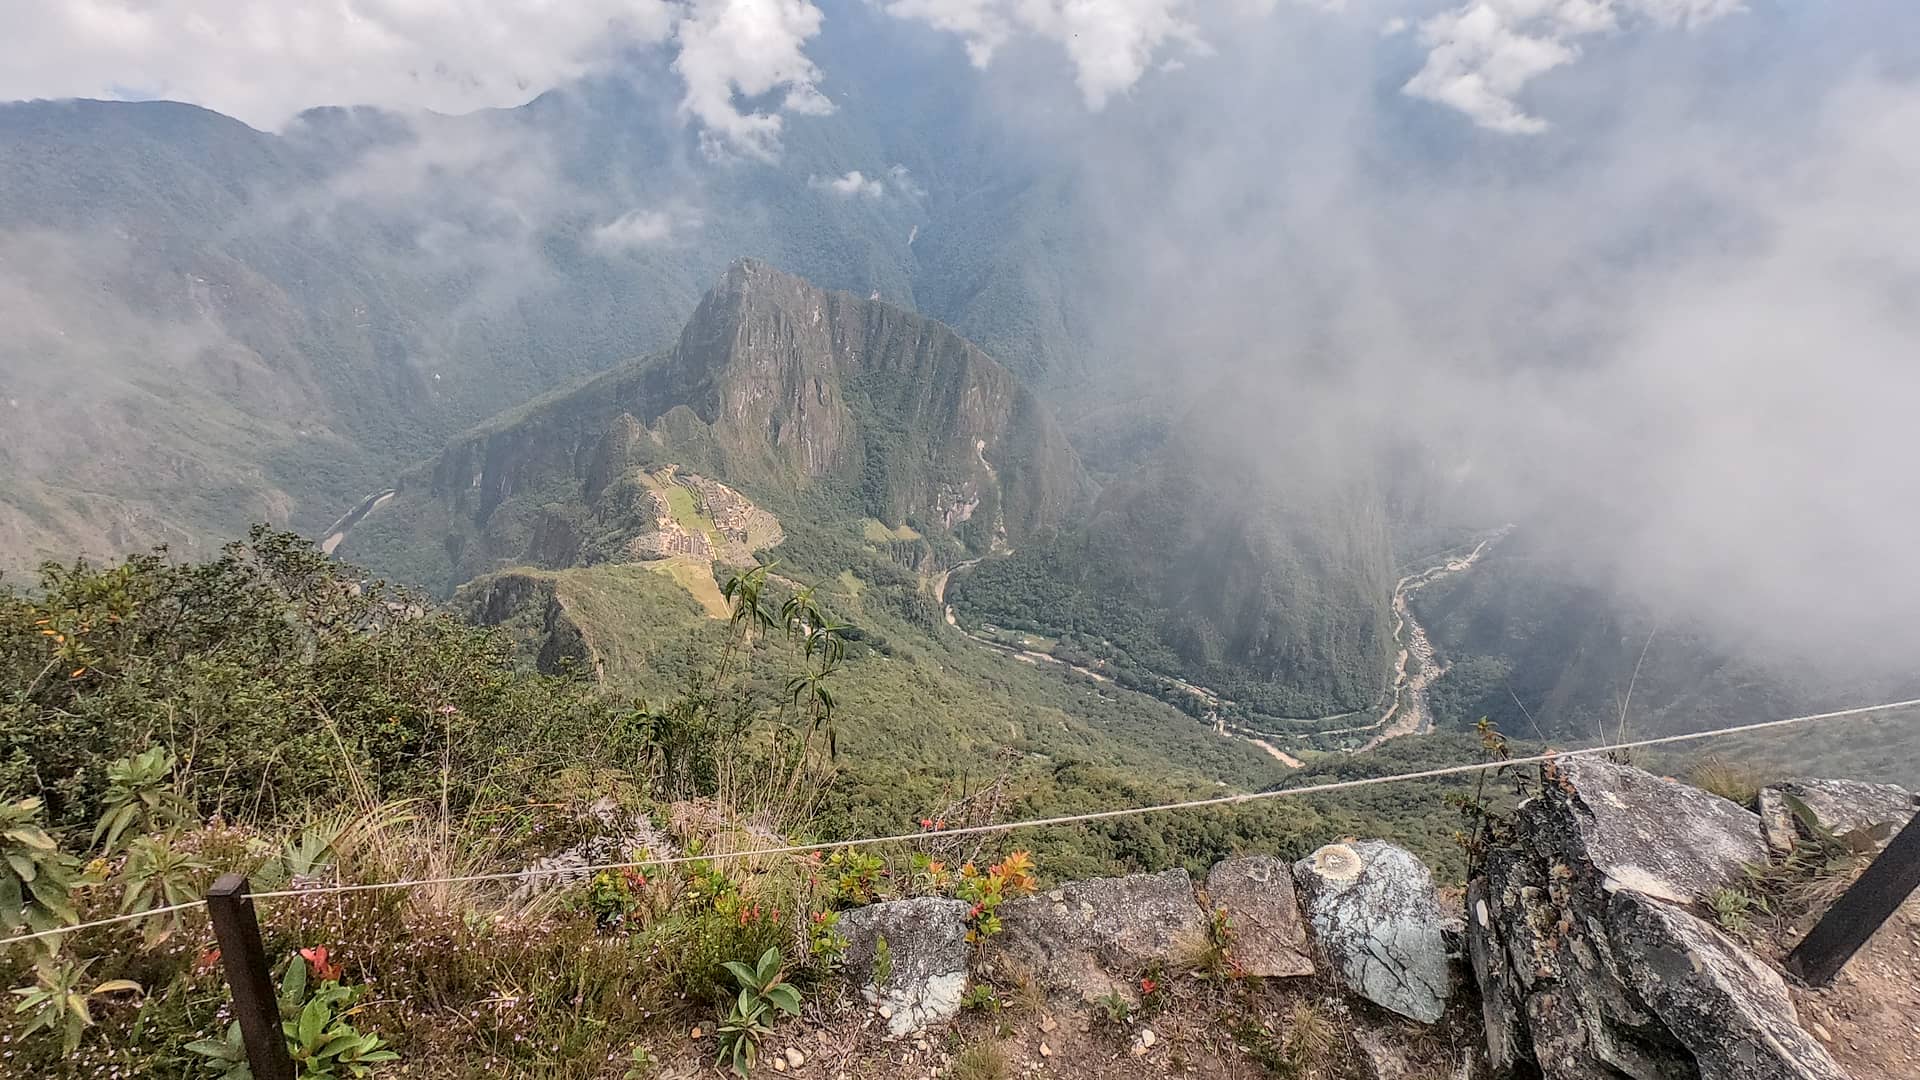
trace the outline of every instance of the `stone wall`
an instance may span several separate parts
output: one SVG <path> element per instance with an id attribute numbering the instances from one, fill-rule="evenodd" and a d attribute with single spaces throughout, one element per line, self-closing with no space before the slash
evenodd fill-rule
<path id="1" fill-rule="evenodd" d="M 1796 1014 L 1795 996 L 1773 962 L 1715 925 L 1709 903 L 1808 834 L 1791 807 L 1814 808 L 1825 828 L 1880 842 L 1914 813 L 1914 798 L 1900 788 L 1804 779 L 1765 789 L 1758 813 L 1701 790 L 1624 765 L 1582 757 L 1541 767 L 1535 795 L 1522 803 L 1465 892 L 1464 912 L 1443 907 L 1428 868 L 1406 850 L 1375 839 L 1331 844 L 1294 863 L 1259 855 L 1222 861 L 1197 884 L 1184 870 L 1073 882 L 1001 906 L 1004 930 L 979 947 L 967 941 L 967 905 L 938 897 L 895 901 L 846 912 L 847 972 L 898 1037 L 950 1021 L 959 1013 L 970 976 L 1035 985 L 1063 1007 L 1138 998 L 1142 973 L 1223 963 L 1237 976 L 1314 980 L 1452 1040 L 1454 1045 L 1484 1042 L 1486 1053 L 1470 1055 L 1458 1075 L 1586 1080 L 1843 1080 L 1849 1074 Z"/>
<path id="2" fill-rule="evenodd" d="M 1058 1000 L 1091 1004 L 1113 996 L 1136 1002 L 1143 973 L 1195 966 L 1217 947 L 1240 975 L 1297 979 L 1321 974 L 1353 993 L 1410 1019 L 1430 1023 L 1442 1016 L 1452 989 L 1448 928 L 1428 869 L 1410 853 L 1380 841 L 1328 846 L 1296 864 L 1258 855 L 1216 863 L 1199 888 L 1184 869 L 1068 883 L 1033 896 L 1008 901 L 999 909 L 1005 928 L 978 951 L 966 939 L 967 905 L 935 898 L 890 901 L 843 914 L 841 927 L 848 940 L 847 971 L 899 1035 L 951 1020 L 959 1011 L 967 971 L 1034 982 Z M 889 961 L 882 972 L 874 958 L 883 951 Z M 1228 932 L 1219 938 L 1215 912 Z"/>

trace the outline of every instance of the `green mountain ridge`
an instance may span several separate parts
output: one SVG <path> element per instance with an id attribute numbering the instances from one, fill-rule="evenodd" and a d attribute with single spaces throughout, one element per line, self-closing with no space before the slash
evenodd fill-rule
<path id="1" fill-rule="evenodd" d="M 817 288 L 755 260 L 740 260 L 701 303 L 672 351 L 629 364 L 494 420 L 453 442 L 436 460 L 401 477 L 395 497 L 353 530 L 340 554 L 443 591 L 488 571 L 521 564 L 549 568 L 613 559 L 624 540 L 649 530 L 658 514 L 640 494 L 638 473 L 670 465 L 731 485 L 766 508 L 824 526 L 872 518 L 978 552 L 1020 543 L 1039 530 L 1058 526 L 1091 497 L 1091 483 L 1047 408 L 1008 371 L 947 327 L 890 305 Z M 578 537 L 612 530 L 611 548 L 583 555 Z"/>
<path id="2" fill-rule="evenodd" d="M 0 105 L 0 317 L 9 327 L 0 363 L 0 569 L 81 552 L 101 559 L 165 542 L 185 556 L 211 549 L 261 519 L 315 535 L 394 474 L 500 410 L 668 347 L 711 281 L 739 254 L 765 258 L 817 282 L 941 317 L 1036 382 L 1077 368 L 1065 253 L 1054 267 L 1066 195 L 1013 140 L 995 136 L 959 80 L 926 79 L 965 58 L 900 36 L 894 20 L 850 3 L 819 43 L 823 55 L 856 56 L 834 89 L 866 107 L 788 119 L 778 162 L 710 161 L 677 109 L 681 87 L 666 73 L 579 80 L 516 107 L 456 116 L 335 107 L 308 110 L 276 134 L 195 106 L 169 102 L 35 101 Z M 884 195 L 845 196 L 818 181 L 857 171 L 886 181 Z M 666 236 L 623 237 L 617 225 L 631 216 L 670 224 Z"/>

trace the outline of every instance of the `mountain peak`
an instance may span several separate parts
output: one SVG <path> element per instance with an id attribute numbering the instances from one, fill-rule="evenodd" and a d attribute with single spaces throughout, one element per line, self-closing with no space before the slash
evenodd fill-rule
<path id="1" fill-rule="evenodd" d="M 860 479 L 871 515 L 898 525 L 910 516 L 949 528 L 971 519 L 985 488 L 1001 488 L 993 465 L 1005 437 L 1038 439 L 1024 449 L 1063 466 L 1047 483 L 1045 519 L 1085 493 L 1085 477 L 1054 420 L 1008 370 L 942 323 L 885 303 L 823 288 L 753 258 L 736 259 L 698 306 L 663 371 L 679 399 L 709 428 L 735 470 L 805 483 L 835 474 Z M 945 462 L 945 480 L 899 459 L 906 446 L 881 445 L 875 426 L 907 437 L 919 462 Z M 1038 506 L 1000 506 L 996 498 L 987 517 L 1012 508 L 1023 518 Z M 993 530 L 1023 532 L 1035 521 L 996 522 Z"/>
<path id="2" fill-rule="evenodd" d="M 1055 527 L 1091 497 L 1091 485 L 1054 417 L 1010 372 L 943 324 L 891 305 L 816 286 L 757 259 L 738 259 L 705 295 L 669 354 L 629 366 L 459 441 L 440 458 L 429 491 L 403 491 L 390 520 L 414 505 L 442 521 L 427 528 L 457 536 L 454 581 L 509 561 L 543 561 L 524 545 L 539 516 L 570 504 L 582 520 L 607 518 L 602 498 L 630 468 L 673 464 L 732 486 L 784 513 L 800 509 L 793 494 L 813 488 L 805 511 L 950 534 L 975 551 L 1021 543 L 1038 530 Z M 553 501 L 568 485 L 578 485 L 565 503 Z"/>

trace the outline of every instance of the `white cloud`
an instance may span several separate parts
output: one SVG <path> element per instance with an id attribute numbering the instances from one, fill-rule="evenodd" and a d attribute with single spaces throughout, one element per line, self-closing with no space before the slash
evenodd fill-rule
<path id="1" fill-rule="evenodd" d="M 682 111 L 700 124 L 709 150 L 769 158 L 778 152 L 782 112 L 818 114 L 833 108 L 815 86 L 820 74 L 801 48 L 821 27 L 823 16 L 810 0 L 357 0 L 327 3 L 246 3 L 228 0 L 0 0 L 0 99 L 89 97 L 181 100 L 205 106 L 266 129 L 278 129 L 302 109 L 322 105 L 363 104 L 454 113 L 514 105 L 614 62 L 625 49 L 664 43 L 677 51 L 672 66 L 685 83 Z M 779 91 L 785 98 L 771 111 L 743 111 L 735 101 Z"/>
<path id="2" fill-rule="evenodd" d="M 896 163 L 888 168 L 883 175 L 868 176 L 861 170 L 852 170 L 839 177 L 810 176 L 808 182 L 810 188 L 850 199 L 859 198 L 877 200 L 885 198 L 890 190 L 902 199 L 915 202 L 926 197 L 926 190 L 914 179 L 908 167 Z"/>
<path id="3" fill-rule="evenodd" d="M 1148 70 L 1177 50 L 1205 54 L 1208 48 L 1187 16 L 1187 0 L 889 0 L 884 9 L 895 16 L 922 21 L 963 38 L 969 57 L 976 67 L 986 67 L 996 52 L 1020 32 L 1058 43 L 1066 52 L 1075 69 L 1076 82 L 1089 108 L 1099 109 L 1114 95 L 1130 89 Z"/>
<path id="4" fill-rule="evenodd" d="M 687 84 L 682 109 L 705 125 L 703 143 L 710 154 L 736 153 L 768 160 L 778 153 L 783 120 L 779 112 L 743 111 L 735 104 L 735 94 L 750 98 L 784 90 L 783 111 L 814 115 L 832 112 L 833 106 L 817 88 L 820 72 L 801 47 L 819 31 L 824 15 L 809 0 L 693 0 L 678 33 L 680 52 L 673 66 Z"/>
<path id="5" fill-rule="evenodd" d="M 1456 109 L 1487 129 L 1514 134 L 1534 134 L 1549 127 L 1546 120 L 1525 112 L 1515 99 L 1527 84 L 1547 72 L 1578 59 L 1578 39 L 1617 30 L 1624 22 L 1645 21 L 1664 28 L 1700 26 L 1743 9 L 1742 0 L 1470 0 L 1461 6 L 1435 15 L 1419 24 L 1419 41 L 1430 50 L 1424 65 L 1403 88 L 1404 93 Z"/>
<path id="6" fill-rule="evenodd" d="M 669 209 L 631 210 L 589 231 L 589 242 L 595 249 L 608 254 L 621 254 L 635 251 L 676 247 L 688 242 L 691 234 L 698 231 L 703 223 L 699 213 L 689 208 L 677 207 Z"/>
<path id="7" fill-rule="evenodd" d="M 560 5 L 536 0 L 355 0 L 351 3 L 242 3 L 220 0 L 0 0 L 0 100 L 40 97 L 160 97 L 200 103 L 265 128 L 277 128 L 301 109 L 323 104 L 379 104 L 455 112 L 521 103 L 540 91 L 581 75 L 626 46 L 662 41 L 671 29 L 675 8 L 663 0 L 576 0 Z"/>
<path id="8" fill-rule="evenodd" d="M 986 67 L 990 62 L 994 53 L 1012 37 L 1014 30 L 1010 5 L 997 0 L 888 0 L 884 6 L 888 13 L 901 18 L 925 22 L 937 29 L 963 37 L 970 60 L 977 67 Z"/>
<path id="9" fill-rule="evenodd" d="M 888 180 L 903 197 L 916 201 L 926 197 L 927 192 L 914 178 L 905 165 L 895 163 L 887 171 Z"/>
<path id="10" fill-rule="evenodd" d="M 809 178 L 808 185 L 816 190 L 825 191 L 844 198 L 859 198 L 880 199 L 886 194 L 886 184 L 880 179 L 867 177 L 859 170 L 852 170 L 842 176 L 831 178 L 815 176 Z"/>

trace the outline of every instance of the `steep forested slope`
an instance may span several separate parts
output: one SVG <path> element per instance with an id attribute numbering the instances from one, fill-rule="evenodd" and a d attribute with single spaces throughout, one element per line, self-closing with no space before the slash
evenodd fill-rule
<path id="1" fill-rule="evenodd" d="M 458 439 L 430 465 L 405 475 L 396 496 L 350 535 L 342 552 L 441 588 L 516 562 L 552 568 L 619 557 L 620 540 L 643 533 L 660 513 L 635 499 L 666 465 L 730 485 L 801 526 L 846 524 L 855 536 L 864 517 L 984 551 L 1059 524 L 1086 501 L 1091 487 L 1049 411 L 1010 372 L 946 327 L 881 302 L 819 289 L 757 261 L 736 263 L 702 302 L 672 351 L 609 372 L 572 391 L 551 396 Z M 627 530 L 600 559 L 583 557 L 579 543 L 554 544 L 555 535 Z"/>
<path id="2" fill-rule="evenodd" d="M 1330 714 L 1373 704 L 1384 686 L 1389 658 L 1392 566 L 1384 511 L 1366 454 L 1273 396 L 1237 388 L 1213 396 L 1178 422 L 1168 440 L 1139 469 L 1102 491 L 1090 519 L 1003 559 L 987 561 L 957 579 L 951 597 L 961 618 L 1064 636 L 1065 648 L 1103 659 L 1136 676 L 1180 677 L 1210 688 L 1256 711 L 1291 716 Z"/>
<path id="3" fill-rule="evenodd" d="M 959 50 L 857 4 L 845 4 L 818 45 L 835 63 L 834 97 L 856 107 L 788 119 L 778 160 L 709 157 L 677 108 L 679 88 L 668 72 L 642 69 L 568 85 L 517 108 L 457 116 L 318 108 L 271 134 L 197 107 L 170 103 L 34 102 L 0 105 L 0 317 L 9 327 L 0 363 L 0 566 L 20 567 L 43 555 L 118 553 L 164 540 L 185 548 L 237 535 L 261 518 L 317 534 L 399 467 L 434 452 L 470 424 L 559 386 L 669 346 L 706 287 L 737 256 L 761 256 L 820 284 L 928 312 L 974 335 L 1023 376 L 1073 368 L 1071 200 L 1013 137 L 990 137 Z M 851 190 L 830 184 L 857 170 L 867 183 Z"/>

